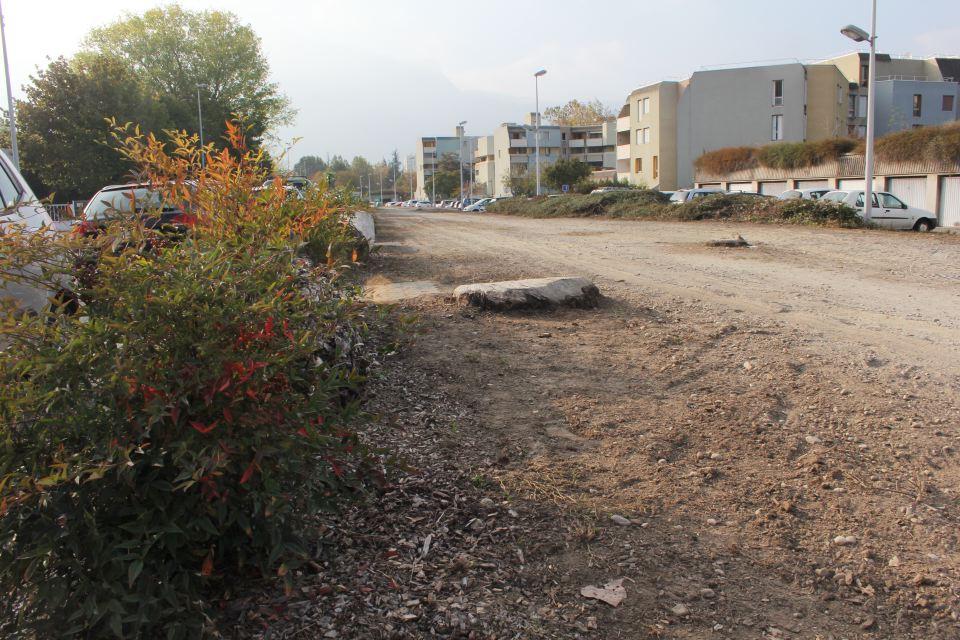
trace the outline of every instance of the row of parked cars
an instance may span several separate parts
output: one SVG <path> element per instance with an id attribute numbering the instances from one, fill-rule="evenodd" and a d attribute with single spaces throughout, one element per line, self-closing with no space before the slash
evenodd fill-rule
<path id="1" fill-rule="evenodd" d="M 120 184 L 104 186 L 86 203 L 80 216 L 70 221 L 54 221 L 47 210 L 38 200 L 30 187 L 8 157 L 0 150 L 0 195 L 2 202 L 0 213 L 0 235 L 15 227 L 29 234 L 42 233 L 46 234 L 69 233 L 84 237 L 104 237 L 103 249 L 107 251 L 116 252 L 130 248 L 130 239 L 109 231 L 111 221 L 121 218 L 137 217 L 144 228 L 160 232 L 168 241 L 182 238 L 197 221 L 186 202 L 171 202 L 164 199 L 158 191 L 145 184 Z M 79 301 L 73 293 L 75 283 L 64 281 L 62 290 L 51 297 L 49 292 L 25 283 L 0 280 L 0 298 L 12 297 L 24 309 L 40 312 L 54 304 L 76 309 Z M 290 198 L 303 198 L 303 191 L 312 184 L 307 178 L 290 178 L 283 181 L 283 187 Z M 274 180 L 268 180 L 254 191 L 260 191 L 273 185 Z M 28 265 L 25 269 L 27 273 L 40 270 L 40 265 Z M 77 274 L 83 274 L 88 264 L 76 264 Z M 135 247 L 139 250 L 151 251 L 150 240 L 144 245 Z"/>
<path id="2" fill-rule="evenodd" d="M 878 226 L 901 230 L 911 230 L 924 232 L 933 230 L 937 224 L 937 216 L 929 211 L 908 205 L 891 193 L 874 191 L 871 195 L 872 208 L 871 213 L 871 221 Z M 813 188 L 809 189 L 794 189 L 785 191 L 775 198 L 782 200 L 802 199 L 807 200 L 816 200 L 849 206 L 857 211 L 862 217 L 865 203 L 865 191 L 844 189 L 836 190 L 825 188 Z M 716 188 L 695 188 L 663 193 L 669 194 L 671 203 L 679 204 L 721 194 L 741 195 L 762 198 L 770 198 L 774 197 L 753 192 L 727 191 Z"/>
<path id="3" fill-rule="evenodd" d="M 426 209 L 437 209 L 458 210 L 466 212 L 485 212 L 488 205 L 504 198 L 503 196 L 499 198 L 490 197 L 486 198 L 465 198 L 461 200 L 452 199 L 439 201 L 435 203 L 429 201 L 421 200 L 396 201 L 388 202 L 383 206 L 391 208 L 410 208 L 419 210 Z"/>

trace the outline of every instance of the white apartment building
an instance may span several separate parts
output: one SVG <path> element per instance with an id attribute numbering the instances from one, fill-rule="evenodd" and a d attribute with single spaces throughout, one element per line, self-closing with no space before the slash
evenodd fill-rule
<path id="1" fill-rule="evenodd" d="M 437 170 L 440 160 L 449 154 L 453 158 L 459 159 L 461 152 L 466 175 L 472 175 L 470 168 L 476 153 L 478 137 L 474 136 L 431 136 L 419 138 L 416 145 L 416 173 L 417 181 L 415 195 L 417 199 L 434 201 L 431 179 L 433 175 Z M 461 151 L 460 147 L 461 141 L 463 146 Z"/>
<path id="2" fill-rule="evenodd" d="M 512 196 L 509 184 L 510 176 L 532 175 L 536 170 L 536 114 L 529 113 L 523 124 L 505 123 L 499 126 L 492 135 L 480 138 L 475 157 L 475 194 L 486 196 Z M 540 125 L 539 130 L 539 146 L 541 175 L 546 167 L 562 158 L 576 159 L 585 162 L 596 169 L 613 168 L 615 163 L 616 120 L 612 120 L 594 125 L 576 126 Z"/>

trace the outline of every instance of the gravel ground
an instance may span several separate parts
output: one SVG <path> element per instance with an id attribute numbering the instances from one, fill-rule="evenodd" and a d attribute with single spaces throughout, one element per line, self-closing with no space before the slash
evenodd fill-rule
<path id="1" fill-rule="evenodd" d="M 364 437 L 396 454 L 398 464 L 386 491 L 318 525 L 316 561 L 288 595 L 269 584 L 223 605 L 225 637 L 464 638 L 955 638 L 960 635 L 959 460 L 960 242 L 939 236 L 740 225 L 521 219 L 395 212 L 379 215 L 378 237 L 388 243 L 367 269 L 371 283 L 430 281 L 442 292 L 459 283 L 556 275 L 591 275 L 606 297 L 596 310 L 498 314 L 462 310 L 442 294 L 405 301 L 396 315 L 416 314 L 415 330 L 401 336 L 402 347 L 379 366 L 365 404 L 374 418 Z M 623 600 L 616 608 L 581 592 L 621 579 Z M 757 249 L 706 248 L 703 242 L 740 233 Z"/>

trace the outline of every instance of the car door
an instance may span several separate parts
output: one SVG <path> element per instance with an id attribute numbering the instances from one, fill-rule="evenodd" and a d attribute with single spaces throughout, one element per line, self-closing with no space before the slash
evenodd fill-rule
<path id="1" fill-rule="evenodd" d="M 885 214 L 883 210 L 879 205 L 877 194 L 875 192 L 871 194 L 872 205 L 871 216 L 871 221 L 874 225 L 890 228 L 896 228 L 891 225 L 889 217 Z M 864 192 L 857 192 L 856 202 L 855 205 L 861 217 L 864 217 Z"/>
<path id="2" fill-rule="evenodd" d="M 885 220 L 887 220 L 891 228 L 900 229 L 911 229 L 914 223 L 913 216 L 910 211 L 908 206 L 896 197 L 889 193 L 881 192 L 879 195 L 880 209 Z"/>

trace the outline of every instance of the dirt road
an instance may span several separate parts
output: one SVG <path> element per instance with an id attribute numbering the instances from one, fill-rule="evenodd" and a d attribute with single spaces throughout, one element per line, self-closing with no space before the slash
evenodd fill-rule
<path id="1" fill-rule="evenodd" d="M 491 524 L 501 509 L 539 523 L 506 543 L 491 533 L 489 554 L 517 546 L 509 576 L 458 593 L 468 601 L 484 600 L 470 623 L 501 638 L 493 619 L 510 621 L 522 637 L 957 638 L 960 609 L 960 245 L 957 237 L 710 223 L 669 224 L 599 220 L 542 220 L 447 213 L 384 211 L 377 214 L 380 249 L 368 271 L 369 285 L 416 281 L 414 289 L 448 291 L 460 283 L 557 275 L 593 277 L 606 298 L 597 310 L 499 314 L 458 309 L 448 297 L 430 295 L 401 303 L 420 316 L 418 336 L 391 369 L 392 380 L 415 379 L 427 390 L 394 395 L 395 382 L 379 390 L 377 399 L 405 429 L 380 428 L 377 438 L 401 446 L 430 435 L 435 446 L 414 456 L 416 465 L 444 464 L 490 495 Z M 580 588 L 623 578 L 627 597 L 617 609 L 582 596 Z M 707 248 L 704 241 L 741 235 L 757 246 L 749 249 Z M 414 620 L 399 635 L 430 635 Z M 431 532 L 434 549 L 459 544 Z M 483 564 L 505 570 L 502 557 Z M 443 430 L 450 406 L 460 407 Z"/>

